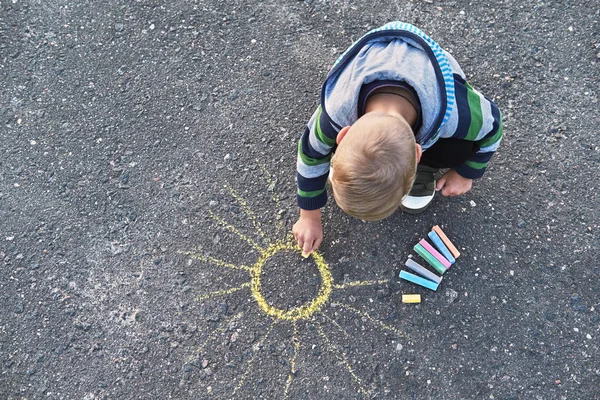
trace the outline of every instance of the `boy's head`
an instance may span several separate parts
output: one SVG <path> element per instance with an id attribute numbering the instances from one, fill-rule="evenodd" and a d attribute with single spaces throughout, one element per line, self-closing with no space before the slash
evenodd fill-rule
<path id="1" fill-rule="evenodd" d="M 403 198 L 410 190 L 414 180 L 417 162 L 421 154 L 421 147 L 416 143 L 411 127 L 399 114 L 388 114 L 380 112 L 370 112 L 358 119 L 352 126 L 342 129 L 338 136 L 338 147 L 331 163 L 333 172 L 330 179 L 335 199 L 340 208 L 354 217 L 369 221 L 380 220 L 392 214 L 399 206 Z"/>

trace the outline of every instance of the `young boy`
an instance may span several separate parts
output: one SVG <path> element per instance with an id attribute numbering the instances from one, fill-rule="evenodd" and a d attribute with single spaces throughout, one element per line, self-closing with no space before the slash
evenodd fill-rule
<path id="1" fill-rule="evenodd" d="M 298 146 L 297 171 L 297 201 L 300 208 L 300 218 L 293 228 L 293 234 L 305 255 L 317 249 L 323 239 L 320 208 L 327 203 L 326 182 L 329 177 L 336 202 L 348 214 L 364 220 L 378 220 L 387 217 L 399 207 L 410 213 L 421 213 L 431 202 L 437 190 L 445 196 L 455 196 L 470 191 L 473 180 L 482 176 L 502 137 L 501 115 L 496 105 L 469 85 L 462 70 L 454 58 L 416 27 L 402 22 L 391 22 L 366 34 L 340 56 L 329 73 L 322 87 L 320 105 L 310 120 Z M 451 168 L 436 182 L 433 175 L 441 168 Z"/>

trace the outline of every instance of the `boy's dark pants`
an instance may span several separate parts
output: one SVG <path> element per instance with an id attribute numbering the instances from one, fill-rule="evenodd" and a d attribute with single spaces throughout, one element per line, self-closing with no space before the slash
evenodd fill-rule
<path id="1" fill-rule="evenodd" d="M 461 139 L 451 138 L 443 138 L 438 140 L 435 144 L 423 152 L 421 159 L 419 164 L 431 167 L 436 169 L 455 168 L 463 164 L 475 153 L 479 150 L 480 146 L 475 142 Z"/>

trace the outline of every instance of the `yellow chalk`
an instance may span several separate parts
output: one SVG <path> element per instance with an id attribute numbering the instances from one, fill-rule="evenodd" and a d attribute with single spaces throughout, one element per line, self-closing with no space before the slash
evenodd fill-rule
<path id="1" fill-rule="evenodd" d="M 304 252 L 303 250 L 302 255 L 304 258 L 308 258 L 309 257 L 311 253 L 309 252 Z"/>
<path id="2" fill-rule="evenodd" d="M 408 295 L 403 294 L 402 297 L 402 302 L 405 303 L 420 303 L 421 301 L 421 295 L 419 294 L 406 294 Z"/>

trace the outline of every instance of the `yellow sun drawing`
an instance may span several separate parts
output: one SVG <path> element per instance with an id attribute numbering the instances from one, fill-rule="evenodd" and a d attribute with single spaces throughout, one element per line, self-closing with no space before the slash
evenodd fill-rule
<path id="1" fill-rule="evenodd" d="M 371 396 L 349 361 L 346 353 L 335 346 L 319 321 L 313 317 L 318 315 L 348 337 L 350 336 L 335 320 L 322 311 L 331 306 L 340 308 L 350 313 L 355 314 L 377 327 L 391 332 L 400 338 L 408 336 L 393 326 L 389 325 L 350 305 L 331 301 L 332 293 L 357 287 L 386 285 L 388 280 L 371 280 L 357 281 L 338 284 L 334 280 L 329 265 L 320 253 L 314 251 L 310 256 L 319 271 L 320 279 L 320 286 L 316 295 L 312 300 L 291 309 L 279 308 L 269 302 L 263 294 L 261 280 L 265 263 L 275 255 L 284 252 L 293 253 L 301 261 L 301 250 L 289 233 L 285 239 L 273 242 L 264 233 L 255 215 L 246 202 L 234 189 L 228 186 L 231 195 L 239 205 L 253 225 L 256 232 L 267 243 L 266 247 L 260 245 L 219 216 L 211 212 L 210 215 L 214 221 L 236 235 L 260 254 L 252 265 L 237 265 L 192 251 L 182 253 L 190 258 L 209 265 L 241 271 L 249 275 L 248 281 L 236 287 L 200 294 L 194 299 L 199 302 L 212 298 L 231 295 L 248 289 L 257 308 L 272 319 L 271 324 L 265 333 L 253 348 L 260 348 L 268 339 L 275 326 L 284 322 L 293 333 L 291 343 L 293 347 L 292 356 L 289 361 L 290 369 L 280 398 L 287 399 L 297 368 L 296 362 L 298 354 L 301 350 L 301 343 L 298 333 L 297 321 L 306 321 L 313 325 L 328 352 L 332 354 L 346 369 L 356 386 L 357 391 L 367 398 Z M 237 313 L 213 330 L 187 361 L 204 351 L 209 342 L 227 329 L 228 323 L 243 318 L 243 313 Z M 246 382 L 258 352 L 254 351 L 252 357 L 248 360 L 244 374 L 239 379 L 230 397 L 234 397 Z M 270 184 L 271 178 L 267 171 L 263 170 Z"/>

